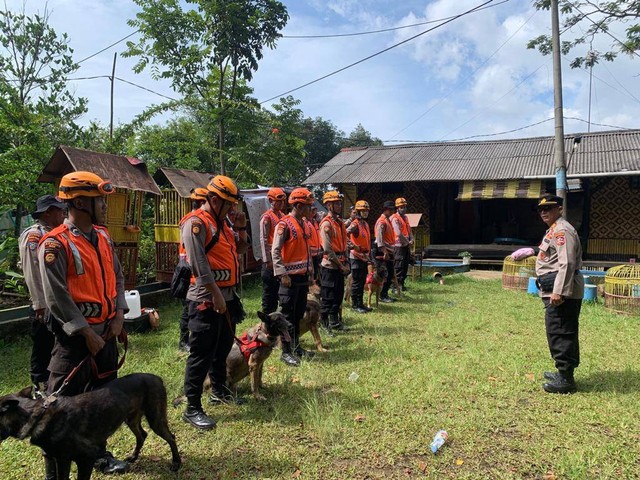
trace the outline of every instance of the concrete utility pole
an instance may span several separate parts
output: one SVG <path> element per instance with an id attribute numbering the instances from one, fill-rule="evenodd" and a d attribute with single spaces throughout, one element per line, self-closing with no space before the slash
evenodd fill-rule
<path id="1" fill-rule="evenodd" d="M 110 140 L 112 140 L 113 132 L 113 127 L 114 105 L 114 92 L 115 74 L 117 55 L 115 51 L 113 61 L 112 74 L 110 78 L 111 84 L 111 91 L 110 114 Z"/>
<path id="2" fill-rule="evenodd" d="M 558 4 L 558 0 L 551 0 L 552 26 L 552 44 L 553 66 L 554 92 L 555 141 L 554 144 L 554 153 L 556 173 L 556 194 L 564 199 L 564 215 L 567 216 L 567 209 L 566 198 L 567 194 L 566 169 L 564 145 L 563 101 L 562 92 L 561 59 Z"/>

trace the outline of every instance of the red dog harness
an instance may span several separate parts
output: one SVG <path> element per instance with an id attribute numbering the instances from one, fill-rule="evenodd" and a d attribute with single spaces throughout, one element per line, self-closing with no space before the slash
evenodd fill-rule
<path id="1" fill-rule="evenodd" d="M 366 278 L 366 284 L 371 284 L 377 286 L 382 286 L 383 284 L 383 282 L 376 282 L 374 278 L 375 278 L 373 272 L 370 273 L 369 272 Z"/>
<path id="2" fill-rule="evenodd" d="M 245 332 L 242 336 L 238 341 L 239 348 L 244 357 L 245 362 L 249 362 L 250 355 L 259 348 L 265 346 L 269 345 L 263 341 L 259 340 L 257 334 L 254 339 L 249 338 L 248 332 Z"/>

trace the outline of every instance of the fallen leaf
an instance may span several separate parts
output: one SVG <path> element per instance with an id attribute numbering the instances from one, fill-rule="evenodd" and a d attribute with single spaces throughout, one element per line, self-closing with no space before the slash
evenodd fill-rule
<path id="1" fill-rule="evenodd" d="M 292 377 L 291 380 L 291 382 L 295 384 L 295 383 L 299 383 L 300 381 L 300 379 L 296 377 Z"/>
<path id="2" fill-rule="evenodd" d="M 377 393 L 373 393 L 372 396 L 374 399 L 378 399 L 381 398 L 381 394 Z"/>
<path id="3" fill-rule="evenodd" d="M 271 373 L 275 373 L 277 370 L 278 369 L 274 366 L 272 365 L 267 368 L 267 370 Z"/>
<path id="4" fill-rule="evenodd" d="M 503 367 L 499 366 L 497 367 L 500 371 L 504 372 L 505 371 Z"/>
<path id="5" fill-rule="evenodd" d="M 151 461 L 155 462 L 159 462 L 163 459 L 161 457 L 157 456 L 152 456 L 148 457 Z"/>
<path id="6" fill-rule="evenodd" d="M 543 476 L 544 480 L 557 480 L 557 478 L 553 472 L 549 471 Z"/>
<path id="7" fill-rule="evenodd" d="M 299 478 L 301 476 L 301 472 L 298 468 L 293 474 L 292 477 L 295 478 Z"/>
<path id="8" fill-rule="evenodd" d="M 535 375 L 532 373 L 527 373 L 526 375 L 525 373 L 525 378 L 530 381 L 535 381 Z"/>
<path id="9" fill-rule="evenodd" d="M 460 459 L 457 459 L 456 462 L 455 462 L 457 466 L 460 466 L 464 464 L 464 460 Z"/>
<path id="10" fill-rule="evenodd" d="M 424 473 L 426 473 L 427 468 L 428 468 L 427 464 L 423 461 L 420 461 L 418 464 L 418 468 Z"/>
<path id="11" fill-rule="evenodd" d="M 358 415 L 356 415 L 354 419 L 357 422 L 362 422 L 367 418 L 364 415 L 360 414 Z"/>
<path id="12" fill-rule="evenodd" d="M 488 378 L 489 381 L 494 381 L 494 382 L 498 380 L 496 377 L 490 376 Z"/>

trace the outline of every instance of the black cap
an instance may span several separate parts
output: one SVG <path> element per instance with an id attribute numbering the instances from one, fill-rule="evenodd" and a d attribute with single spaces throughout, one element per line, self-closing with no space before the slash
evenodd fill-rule
<path id="1" fill-rule="evenodd" d="M 540 198 L 537 206 L 539 209 L 547 206 L 551 207 L 558 206 L 563 206 L 563 199 L 558 196 L 550 194 L 546 194 L 541 197 Z"/>
<path id="2" fill-rule="evenodd" d="M 395 203 L 392 201 L 385 201 L 383 205 L 383 209 L 395 209 Z"/>
<path id="3" fill-rule="evenodd" d="M 41 214 L 45 212 L 50 208 L 57 208 L 62 210 L 66 210 L 66 205 L 58 200 L 55 196 L 51 195 L 45 195 L 38 198 L 36 202 L 36 210 L 30 215 L 34 218 L 37 219 Z"/>

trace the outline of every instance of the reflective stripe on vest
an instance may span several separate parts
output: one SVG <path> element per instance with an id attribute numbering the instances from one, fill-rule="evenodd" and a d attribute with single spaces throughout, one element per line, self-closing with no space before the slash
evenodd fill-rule
<path id="1" fill-rule="evenodd" d="M 341 221 L 327 215 L 323 219 L 320 224 L 321 228 L 323 224 L 328 222 L 331 226 L 334 234 L 331 237 L 331 246 L 338 259 L 342 262 L 346 262 L 346 253 L 347 235 L 345 226 Z M 324 258 L 328 257 L 325 253 Z"/>
<path id="2" fill-rule="evenodd" d="M 268 241 L 269 245 L 273 245 L 273 239 L 275 228 L 278 222 L 282 219 L 284 215 L 282 213 L 276 214 L 272 209 L 268 209 L 263 215 L 269 217 L 271 224 L 271 228 L 268 237 Z"/>
<path id="3" fill-rule="evenodd" d="M 365 261 L 368 261 L 368 256 L 371 246 L 371 239 L 369 226 L 365 220 L 359 219 L 354 219 L 353 223 L 357 224 L 358 232 L 358 236 L 351 234 L 349 235 L 351 243 L 360 247 L 360 251 L 351 250 L 351 254 L 355 257 Z"/>
<path id="4" fill-rule="evenodd" d="M 62 224 L 43 237 L 43 241 L 47 238 L 54 238 L 62 244 L 67 257 L 67 273 L 66 277 L 67 287 L 72 299 L 89 324 L 98 324 L 113 317 L 116 313 L 115 300 L 117 295 L 114 265 L 114 256 L 112 242 L 107 230 L 103 227 L 94 226 L 98 240 L 96 248 L 76 227 L 71 227 L 67 224 Z"/>
<path id="5" fill-rule="evenodd" d="M 383 213 L 377 221 L 375 225 L 375 235 L 377 236 L 378 229 L 381 224 L 385 226 L 383 234 L 383 242 L 388 245 L 393 245 L 395 242 L 395 234 L 391 223 L 387 217 Z"/>
<path id="6" fill-rule="evenodd" d="M 302 226 L 292 215 L 287 215 L 280 220 L 279 224 L 283 224 L 288 229 L 289 234 L 282 247 L 282 262 L 288 275 L 301 275 L 308 274 L 310 270 L 310 256 L 309 242 L 311 234 L 311 227 L 308 221 L 304 220 Z"/>

